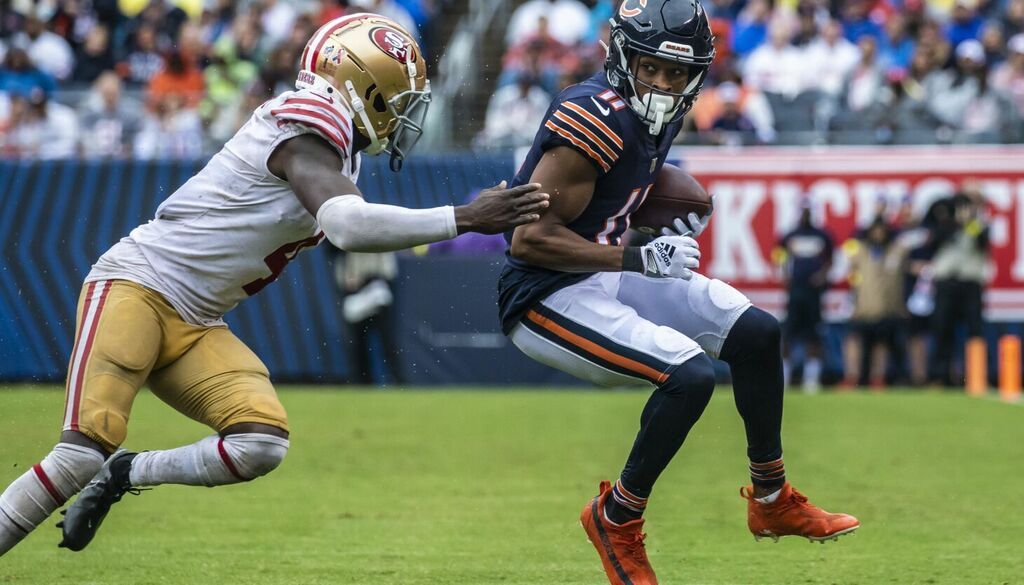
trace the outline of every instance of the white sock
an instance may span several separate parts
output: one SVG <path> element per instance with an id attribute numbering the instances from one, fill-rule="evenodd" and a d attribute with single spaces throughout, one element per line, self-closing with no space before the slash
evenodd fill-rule
<path id="1" fill-rule="evenodd" d="M 132 461 L 129 478 L 132 486 L 140 487 L 164 484 L 175 484 L 212 487 L 248 481 L 269 473 L 281 463 L 289 447 L 288 439 L 260 433 L 241 433 L 221 437 L 216 435 L 210 436 L 190 445 L 170 450 L 141 452 Z"/>
<path id="2" fill-rule="evenodd" d="M 809 358 L 805 363 L 804 367 L 803 386 L 804 390 L 809 393 L 817 392 L 820 388 L 821 360 L 817 358 Z"/>
<path id="3" fill-rule="evenodd" d="M 756 501 L 763 504 L 770 504 L 777 500 L 781 491 L 781 487 L 780 489 L 766 496 L 759 498 L 755 498 L 755 502 Z"/>
<path id="4" fill-rule="evenodd" d="M 100 469 L 105 459 L 103 455 L 93 449 L 67 443 L 59 443 L 43 460 L 18 478 L 0 496 L 0 557 L 12 548 L 83 487 Z"/>

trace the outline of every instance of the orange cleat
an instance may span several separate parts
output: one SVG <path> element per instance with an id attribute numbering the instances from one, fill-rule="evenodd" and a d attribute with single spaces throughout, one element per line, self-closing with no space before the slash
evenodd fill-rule
<path id="1" fill-rule="evenodd" d="M 753 498 L 753 488 L 749 486 L 740 488 L 740 495 L 748 500 L 748 526 L 757 541 L 766 536 L 777 542 L 779 537 L 792 535 L 801 536 L 815 542 L 823 542 L 827 540 L 838 540 L 839 536 L 854 532 L 861 525 L 855 517 L 845 514 L 835 514 L 829 513 L 808 502 L 807 498 L 787 482 L 783 486 L 777 499 L 769 504 L 762 504 Z"/>
<path id="2" fill-rule="evenodd" d="M 610 481 L 601 481 L 598 493 L 582 510 L 580 520 L 589 540 L 597 550 L 610 583 L 614 585 L 657 585 L 657 578 L 647 558 L 644 544 L 645 534 L 641 532 L 644 522 L 643 518 L 618 525 L 611 523 L 604 515 L 604 506 L 612 491 Z"/>

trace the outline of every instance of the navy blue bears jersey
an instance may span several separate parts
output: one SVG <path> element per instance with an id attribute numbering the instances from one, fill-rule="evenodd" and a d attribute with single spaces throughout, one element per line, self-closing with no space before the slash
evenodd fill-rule
<path id="1" fill-rule="evenodd" d="M 528 183 L 544 152 L 552 148 L 563 146 L 576 150 L 596 168 L 598 175 L 592 199 L 582 213 L 566 226 L 585 239 L 607 245 L 618 245 L 629 224 L 630 216 L 643 202 L 668 154 L 672 142 L 682 126 L 681 121 L 666 125 L 660 136 L 652 136 L 644 123 L 611 88 L 603 71 L 581 83 L 566 88 L 551 104 L 524 163 L 515 176 L 510 187 Z M 506 250 L 506 260 L 499 282 L 499 310 L 503 331 L 507 334 L 530 307 L 555 291 L 585 279 L 594 273 L 571 273 L 555 271 L 528 264 L 511 257 Z M 505 233 L 506 241 L 511 244 L 512 231 Z"/>

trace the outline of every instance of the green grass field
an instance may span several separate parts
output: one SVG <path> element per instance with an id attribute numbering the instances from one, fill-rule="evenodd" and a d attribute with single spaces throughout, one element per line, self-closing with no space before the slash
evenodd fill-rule
<path id="1" fill-rule="evenodd" d="M 51 520 L 0 561 L 0 583 L 52 585 L 127 584 L 397 584 L 599 584 L 605 582 L 597 557 L 576 522 L 579 510 L 603 478 L 615 477 L 629 448 L 645 395 L 637 392 L 538 391 L 341 391 L 289 388 L 281 392 L 292 423 L 292 450 L 280 470 L 254 483 L 213 489 L 164 486 L 117 504 L 91 548 L 76 554 L 55 548 L 59 535 Z M 785 430 L 787 468 L 791 481 L 823 507 L 857 514 L 863 524 L 859 534 L 820 546 L 800 539 L 755 543 L 745 527 L 745 503 L 736 492 L 746 476 L 742 428 L 728 392 L 719 392 L 655 490 L 648 514 L 649 552 L 663 584 L 1024 584 L 1024 408 L 950 394 L 923 393 L 788 395 Z M 62 394 L 55 389 L 0 388 L 0 483 L 6 484 L 48 452 L 61 416 Z M 167 448 L 190 442 L 207 433 L 146 393 L 138 399 L 127 446 L 137 449 Z"/>

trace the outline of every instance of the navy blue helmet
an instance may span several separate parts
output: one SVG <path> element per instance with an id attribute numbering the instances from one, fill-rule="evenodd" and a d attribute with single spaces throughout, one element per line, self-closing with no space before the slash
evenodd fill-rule
<path id="1" fill-rule="evenodd" d="M 609 44 L 605 66 L 609 82 L 616 91 L 649 126 L 652 134 L 659 134 L 663 125 L 680 118 L 693 106 L 715 55 L 713 37 L 707 15 L 698 0 L 623 0 L 611 23 Z M 683 64 L 689 68 L 690 75 L 688 84 L 680 94 L 653 89 L 637 79 L 631 67 L 631 59 L 638 54 L 644 54 Z M 642 100 L 637 91 L 638 83 L 648 90 Z"/>

